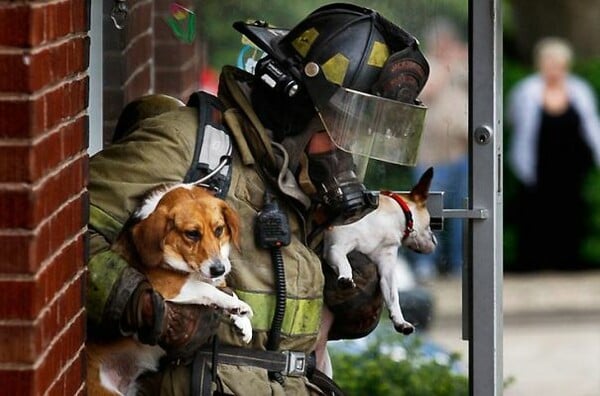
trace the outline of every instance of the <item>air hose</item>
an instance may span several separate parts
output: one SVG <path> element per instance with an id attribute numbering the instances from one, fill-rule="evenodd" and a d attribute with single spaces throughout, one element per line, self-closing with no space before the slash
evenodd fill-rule
<path id="1" fill-rule="evenodd" d="M 289 245 L 291 238 L 290 230 L 287 216 L 279 206 L 273 195 L 267 189 L 265 192 L 263 209 L 257 215 L 254 229 L 256 242 L 259 247 L 270 250 L 272 262 L 274 269 L 276 305 L 267 343 L 267 349 L 275 351 L 279 348 L 282 325 L 285 313 L 286 303 L 286 283 L 283 258 L 281 251 L 281 247 Z M 270 377 L 283 384 L 283 376 L 277 372 L 271 372 Z"/>

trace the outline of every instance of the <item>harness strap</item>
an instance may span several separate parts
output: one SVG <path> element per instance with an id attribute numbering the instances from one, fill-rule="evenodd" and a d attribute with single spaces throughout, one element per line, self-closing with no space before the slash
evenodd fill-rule
<path id="1" fill-rule="evenodd" d="M 215 362 L 232 365 L 243 366 L 251 366 L 261 368 L 271 372 L 279 372 L 284 375 L 291 376 L 306 376 L 311 382 L 322 390 L 328 395 L 343 396 L 343 391 L 328 377 L 316 369 L 316 362 L 314 354 L 307 355 L 301 352 L 287 351 L 272 351 L 251 349 L 220 345 L 217 352 L 214 347 L 206 347 L 196 351 L 191 367 L 191 396 L 198 396 L 211 395 L 211 388 L 213 381 L 218 381 L 215 371 L 212 367 Z M 219 353 L 217 357 L 214 356 L 215 352 Z"/>
<path id="2" fill-rule="evenodd" d="M 198 108 L 198 129 L 195 149 L 192 163 L 184 179 L 184 183 L 192 183 L 202 180 L 211 189 L 215 191 L 217 196 L 221 198 L 225 197 L 230 185 L 232 169 L 231 164 L 232 148 L 233 146 L 229 132 L 223 123 L 223 107 L 218 98 L 204 91 L 197 91 L 190 96 L 187 106 Z"/>

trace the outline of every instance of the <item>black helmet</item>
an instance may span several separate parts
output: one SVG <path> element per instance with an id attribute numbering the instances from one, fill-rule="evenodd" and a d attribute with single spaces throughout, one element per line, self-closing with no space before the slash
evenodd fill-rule
<path id="1" fill-rule="evenodd" d="M 327 80 L 340 86 L 370 93 L 372 88 L 378 77 L 385 62 L 390 54 L 390 45 L 386 39 L 384 28 L 381 23 L 383 19 L 378 13 L 371 9 L 345 4 L 333 4 L 317 9 L 295 27 L 278 42 L 277 46 L 285 55 L 299 59 L 304 66 L 309 62 L 314 62 L 321 66 Z M 403 48 L 410 44 L 413 38 L 407 34 L 399 39 Z"/>
<path id="2" fill-rule="evenodd" d="M 245 35 L 272 58 L 279 63 L 292 78 L 302 81 L 302 68 L 309 62 L 314 62 L 322 66 L 327 80 L 344 87 L 370 93 L 389 55 L 418 45 L 416 38 L 380 15 L 376 10 L 345 3 L 335 3 L 318 8 L 290 30 L 268 27 L 265 22 L 259 21 L 249 24 L 242 22 L 237 22 L 232 26 Z"/>
<path id="3" fill-rule="evenodd" d="M 418 94 L 427 80 L 429 69 L 425 59 L 419 51 L 418 42 L 415 37 L 389 21 L 374 10 L 352 4 L 335 3 L 318 8 L 290 30 L 270 27 L 264 22 L 258 21 L 253 23 L 236 22 L 233 26 L 268 55 L 259 61 L 255 69 L 255 77 L 266 84 L 257 84 L 259 88 L 253 102 L 260 107 L 261 113 L 266 114 L 273 129 L 283 128 L 285 136 L 301 131 L 308 120 L 315 114 L 315 107 L 330 134 L 333 135 L 330 126 L 333 119 L 339 125 L 340 115 L 343 113 L 343 122 L 362 126 L 360 133 L 365 134 L 367 130 L 396 138 L 396 127 L 389 127 L 387 124 L 373 127 L 371 120 L 359 120 L 356 104 L 365 105 L 371 112 L 381 110 L 375 104 L 379 102 L 371 95 L 383 96 L 392 99 L 384 104 L 387 111 L 398 99 L 413 105 Z M 420 139 L 420 125 L 413 125 L 416 122 L 412 119 L 407 120 L 411 127 L 400 132 L 404 138 L 415 135 L 412 130 L 416 128 L 418 133 L 417 146 Z M 416 159 L 416 151 L 413 142 L 408 147 L 415 155 L 409 159 L 391 160 L 391 162 L 412 163 Z M 332 139 L 340 148 L 354 153 L 353 148 L 333 136 Z M 422 124 L 424 108 L 419 106 L 416 124 Z M 405 110 L 396 113 L 402 113 L 405 120 L 408 114 L 414 119 L 413 114 Z M 408 79 L 411 83 L 408 95 L 405 94 Z M 368 117 L 368 112 L 360 111 L 360 117 Z M 348 99 L 353 100 L 352 108 L 347 108 Z M 356 102 L 355 95 L 367 94 Z M 349 132 L 353 140 L 357 131 Z M 395 87 L 403 85 L 402 93 Z M 371 117 L 382 118 L 372 112 Z M 398 119 L 388 121 L 398 124 Z M 395 69 L 402 69 L 400 76 Z M 359 151 L 357 154 L 368 155 Z M 412 66 L 406 67 L 408 61 Z"/>

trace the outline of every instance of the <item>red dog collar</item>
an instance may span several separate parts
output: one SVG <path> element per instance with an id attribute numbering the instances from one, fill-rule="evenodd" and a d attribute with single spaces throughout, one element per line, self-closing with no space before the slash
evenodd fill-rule
<path id="1" fill-rule="evenodd" d="M 401 207 L 405 216 L 406 220 L 406 227 L 403 234 L 402 240 L 406 239 L 410 234 L 413 230 L 413 217 L 409 207 L 405 200 L 398 194 L 387 190 L 380 191 L 380 193 L 389 197 L 395 200 Z"/>

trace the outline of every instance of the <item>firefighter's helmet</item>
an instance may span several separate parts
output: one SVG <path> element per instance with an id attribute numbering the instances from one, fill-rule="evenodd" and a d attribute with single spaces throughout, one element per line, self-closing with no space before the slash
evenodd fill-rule
<path id="1" fill-rule="evenodd" d="M 389 162 L 411 165 L 415 164 L 426 108 L 416 99 L 428 77 L 429 67 L 421 52 L 416 38 L 371 9 L 350 4 L 334 3 L 317 9 L 290 30 L 273 27 L 259 20 L 253 23 L 237 22 L 233 26 L 267 54 L 256 66 L 255 75 L 260 80 L 281 98 L 280 102 L 297 110 L 299 104 L 312 103 L 313 107 L 306 110 L 312 113 L 316 110 L 335 144 L 345 151 Z"/>

